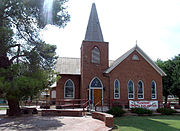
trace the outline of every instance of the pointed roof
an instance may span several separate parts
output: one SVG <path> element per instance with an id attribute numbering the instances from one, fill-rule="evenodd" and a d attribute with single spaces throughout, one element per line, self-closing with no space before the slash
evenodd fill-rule
<path id="1" fill-rule="evenodd" d="M 104 41 L 100 25 L 97 12 L 95 3 L 93 3 L 92 6 L 90 15 L 88 24 L 85 37 L 85 41 L 91 41 L 104 42 Z"/>
<path id="2" fill-rule="evenodd" d="M 105 73 L 109 73 L 117 66 L 125 59 L 134 51 L 137 51 L 150 65 L 162 76 L 166 76 L 166 72 L 165 74 L 164 71 L 155 64 L 154 61 L 149 58 L 151 57 L 147 57 L 149 56 L 136 44 L 136 46 L 131 49 L 123 55 L 120 57 L 115 61 L 114 62 L 108 69 L 103 72 Z"/>

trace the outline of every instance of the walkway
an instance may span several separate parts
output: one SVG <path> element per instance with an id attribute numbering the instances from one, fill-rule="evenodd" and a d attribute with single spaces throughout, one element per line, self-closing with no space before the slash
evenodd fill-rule
<path id="1" fill-rule="evenodd" d="M 0 117 L 0 130 L 7 131 L 11 130 L 15 131 L 24 130 L 34 130 L 38 131 L 45 130 L 58 131 L 56 130 L 67 131 L 107 131 L 111 129 L 107 127 L 103 124 L 105 123 L 99 120 L 93 119 L 92 118 L 91 116 L 79 117 L 51 117 L 33 116 L 29 116 L 27 117 Z"/>

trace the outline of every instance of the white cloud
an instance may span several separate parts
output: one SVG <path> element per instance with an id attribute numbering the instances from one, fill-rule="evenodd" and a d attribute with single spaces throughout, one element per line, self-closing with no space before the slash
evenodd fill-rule
<path id="1" fill-rule="evenodd" d="M 180 18 L 179 14 L 180 10 L 180 1 L 176 0 L 115 0 L 111 1 L 99 0 L 95 0 L 100 22 L 105 41 L 109 42 L 109 53 L 110 59 L 117 59 L 121 55 L 131 48 L 135 46 L 135 41 L 138 40 L 138 44 L 154 61 L 158 58 L 165 60 L 174 56 L 179 53 L 180 46 L 179 41 L 180 43 L 180 32 L 175 32 L 170 29 L 180 25 Z M 80 50 L 81 44 L 84 38 L 91 7 L 92 1 L 88 0 L 76 0 L 68 2 L 68 10 L 71 16 L 71 20 L 65 28 L 66 29 L 60 29 L 53 27 L 49 27 L 49 29 L 43 33 L 45 40 L 49 43 L 56 44 L 58 48 L 57 52 L 59 56 L 70 57 L 80 57 Z"/>

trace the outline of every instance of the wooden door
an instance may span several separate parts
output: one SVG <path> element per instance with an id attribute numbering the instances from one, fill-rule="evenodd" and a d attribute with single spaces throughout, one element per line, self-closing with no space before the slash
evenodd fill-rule
<path id="1" fill-rule="evenodd" d="M 94 105 L 96 105 L 99 101 L 100 103 L 97 105 L 99 106 L 103 105 L 102 104 L 102 89 L 94 89 Z M 100 102 L 100 101 L 101 101 L 101 102 Z"/>

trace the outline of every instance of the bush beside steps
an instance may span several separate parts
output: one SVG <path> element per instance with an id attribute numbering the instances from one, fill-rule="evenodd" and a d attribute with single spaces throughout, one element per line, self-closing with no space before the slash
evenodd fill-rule
<path id="1" fill-rule="evenodd" d="M 123 115 L 126 111 L 123 110 L 122 107 L 112 107 L 111 109 L 106 112 L 107 113 L 111 114 L 115 117 L 119 117 Z"/>

